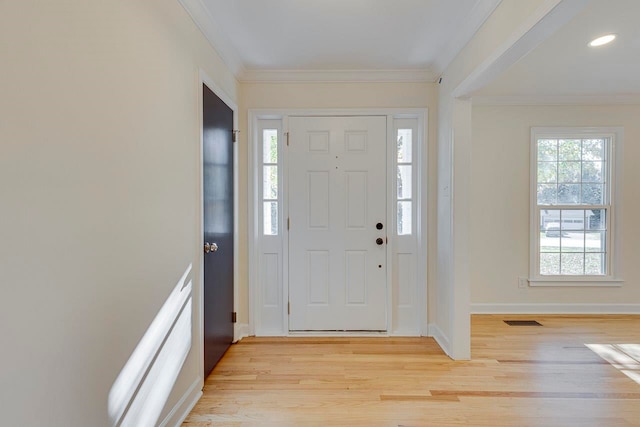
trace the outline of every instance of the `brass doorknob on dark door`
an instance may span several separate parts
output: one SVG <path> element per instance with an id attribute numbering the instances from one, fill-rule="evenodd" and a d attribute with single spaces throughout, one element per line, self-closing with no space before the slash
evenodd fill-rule
<path id="1" fill-rule="evenodd" d="M 376 240 L 376 244 L 378 245 L 382 245 L 384 242 L 385 241 L 381 238 L 377 238 Z"/>

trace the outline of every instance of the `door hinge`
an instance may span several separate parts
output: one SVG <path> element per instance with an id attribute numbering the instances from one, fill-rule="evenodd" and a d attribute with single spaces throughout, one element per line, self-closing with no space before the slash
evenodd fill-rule
<path id="1" fill-rule="evenodd" d="M 237 323 L 237 314 L 236 312 L 232 312 L 232 323 Z"/>
<path id="2" fill-rule="evenodd" d="M 235 143 L 237 142 L 237 139 L 238 133 L 241 131 L 237 130 L 232 130 L 232 142 Z"/>
<path id="3" fill-rule="evenodd" d="M 290 302 L 288 302 L 288 306 L 287 311 L 289 316 L 291 313 L 291 307 Z"/>
<path id="4" fill-rule="evenodd" d="M 291 229 L 290 228 L 290 218 L 287 218 L 287 230 Z"/>
<path id="5" fill-rule="evenodd" d="M 285 132 L 286 140 L 286 145 L 289 146 L 289 137 L 290 133 L 289 132 Z"/>

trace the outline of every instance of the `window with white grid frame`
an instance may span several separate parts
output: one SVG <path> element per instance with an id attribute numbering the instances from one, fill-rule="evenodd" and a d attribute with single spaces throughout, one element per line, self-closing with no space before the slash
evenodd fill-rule
<path id="1" fill-rule="evenodd" d="M 534 207 L 532 219 L 532 240 L 535 244 L 535 260 L 534 277 L 546 278 L 612 277 L 612 202 L 613 154 L 614 134 L 575 130 L 569 133 L 539 130 L 535 127 L 532 131 L 532 189 L 535 193 L 531 200 Z"/>

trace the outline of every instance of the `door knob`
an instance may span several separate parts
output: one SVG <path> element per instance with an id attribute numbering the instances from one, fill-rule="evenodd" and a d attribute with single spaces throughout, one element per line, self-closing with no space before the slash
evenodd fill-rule
<path id="1" fill-rule="evenodd" d="M 204 253 L 207 254 L 211 252 L 216 252 L 218 249 L 218 245 L 215 243 L 211 243 L 205 242 L 204 247 Z"/>
<path id="2" fill-rule="evenodd" d="M 378 245 L 382 245 L 384 242 L 385 241 L 381 238 L 377 238 L 376 240 L 376 244 Z"/>

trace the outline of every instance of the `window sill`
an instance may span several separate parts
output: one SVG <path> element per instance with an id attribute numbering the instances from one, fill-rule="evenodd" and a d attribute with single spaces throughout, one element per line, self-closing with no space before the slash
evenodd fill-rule
<path id="1" fill-rule="evenodd" d="M 612 277 L 586 277 L 582 276 L 568 277 L 550 276 L 552 277 L 538 277 L 529 279 L 529 286 L 534 287 L 621 287 L 625 283 L 623 279 Z"/>

